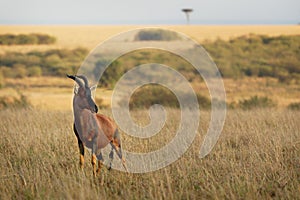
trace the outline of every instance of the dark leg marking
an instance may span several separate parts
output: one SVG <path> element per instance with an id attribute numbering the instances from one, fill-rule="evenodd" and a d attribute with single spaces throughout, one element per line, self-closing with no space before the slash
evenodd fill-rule
<path id="1" fill-rule="evenodd" d="M 111 143 L 113 142 L 110 143 L 112 148 L 111 149 L 110 154 L 109 152 L 110 163 L 108 169 L 109 170 L 111 170 L 112 166 L 112 162 L 114 157 L 114 150 L 113 152 L 114 148 L 114 145 Z"/>
<path id="2" fill-rule="evenodd" d="M 73 125 L 73 129 L 75 134 L 77 138 L 79 148 L 80 154 L 80 167 L 83 168 L 84 164 L 84 147 L 83 143 L 80 138 L 77 130 L 75 126 L 75 122 Z"/>

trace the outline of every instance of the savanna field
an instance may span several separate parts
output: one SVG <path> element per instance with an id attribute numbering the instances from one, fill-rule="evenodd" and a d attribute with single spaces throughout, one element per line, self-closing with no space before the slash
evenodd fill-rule
<path id="1" fill-rule="evenodd" d="M 1 152 L 1 180 L 0 191 L 1 199 L 92 199 L 96 198 L 103 199 L 231 199 L 299 199 L 300 156 L 300 138 L 299 111 L 277 111 L 265 109 L 261 110 L 245 111 L 239 110 L 229 111 L 223 131 L 217 144 L 211 153 L 203 159 L 199 159 L 199 150 L 209 122 L 209 112 L 201 112 L 200 126 L 195 140 L 186 153 L 178 160 L 169 166 L 157 171 L 145 174 L 132 174 L 120 172 L 113 170 L 108 171 L 105 166 L 100 176 L 95 179 L 92 174 L 92 168 L 90 162 L 90 154 L 86 153 L 86 163 L 83 172 L 79 167 L 79 156 L 76 139 L 72 131 L 72 112 L 54 111 L 42 111 L 34 109 L 22 109 L 17 111 L 8 109 L 1 112 L 0 130 L 2 135 L 0 144 Z M 166 135 L 161 134 L 153 142 L 132 139 L 122 134 L 123 148 L 129 150 L 135 145 L 135 151 L 153 149 L 153 145 L 158 149 L 162 139 L 167 142 L 170 138 Z M 177 124 L 173 121 L 169 124 L 170 128 L 163 134 L 173 134 Z M 168 119 L 178 117 L 178 110 L 169 110 Z M 147 120 L 146 116 L 141 113 L 133 113 L 136 118 Z"/>
<path id="2" fill-rule="evenodd" d="M 85 167 L 82 171 L 79 166 L 79 152 L 76 138 L 72 129 L 73 119 L 72 108 L 73 82 L 64 77 L 67 72 L 74 74 L 87 54 L 99 43 L 118 33 L 135 28 L 143 28 L 136 26 L 0 26 L 0 188 L 0 199 L 193 199 L 300 199 L 300 56 L 300 26 L 168 26 L 162 27 L 182 32 L 201 43 L 205 47 L 217 64 L 222 74 L 226 92 L 227 114 L 223 130 L 217 143 L 209 155 L 204 158 L 199 159 L 199 150 L 207 131 L 211 116 L 209 93 L 204 81 L 195 75 L 184 62 L 176 63 L 167 56 L 158 58 L 155 52 L 137 52 L 131 57 L 121 57 L 117 62 L 112 64 L 117 70 L 107 72 L 105 81 L 98 85 L 95 99 L 100 108 L 100 112 L 112 117 L 110 103 L 114 83 L 120 74 L 136 64 L 132 60 L 133 56 L 141 62 L 157 61 L 173 66 L 189 80 L 197 95 L 200 107 L 200 121 L 196 137 L 192 144 L 182 157 L 167 167 L 153 172 L 142 174 L 123 173 L 103 166 L 100 177 L 94 178 L 90 161 L 91 155 L 87 150 L 85 156 Z M 166 106 L 167 120 L 163 130 L 150 139 L 140 139 L 132 137 L 121 131 L 122 145 L 125 150 L 133 152 L 147 152 L 159 149 L 171 141 L 180 123 L 180 108 Z M 158 101 L 164 103 L 173 101 L 173 97 L 162 95 L 161 99 L 143 98 L 164 91 L 157 88 L 150 88 L 132 96 L 133 106 L 138 106 L 131 110 L 131 116 L 138 124 L 145 125 L 149 123 L 148 106 Z M 7 40 L 7 34 L 20 35 L 14 40 Z M 117 72 L 118 76 L 113 78 L 113 72 Z M 140 103 L 147 103 L 146 108 Z"/>

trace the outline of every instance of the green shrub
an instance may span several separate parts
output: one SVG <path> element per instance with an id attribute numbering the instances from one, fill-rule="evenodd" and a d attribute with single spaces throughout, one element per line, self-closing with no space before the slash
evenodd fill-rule
<path id="1" fill-rule="evenodd" d="M 208 100 L 208 98 L 197 93 L 196 95 L 200 109 L 209 109 L 211 106 L 211 102 L 209 98 Z"/>
<path id="2" fill-rule="evenodd" d="M 253 96 L 248 99 L 247 99 L 240 101 L 239 100 L 238 106 L 239 108 L 246 109 L 261 108 L 266 108 L 275 107 L 276 105 L 276 103 L 271 99 L 267 97 L 263 97 Z"/>
<path id="3" fill-rule="evenodd" d="M 4 34 L 6 35 L 1 35 L 0 38 L 0 45 L 11 45 L 15 43 L 14 40 L 15 42 L 15 35 L 11 34 Z"/>
<path id="4" fill-rule="evenodd" d="M 29 67 L 27 71 L 28 75 L 28 76 L 33 77 L 38 77 L 42 75 L 42 69 L 38 66 L 31 66 L 33 67 Z"/>
<path id="5" fill-rule="evenodd" d="M 132 109 L 145 108 L 149 109 L 148 108 L 155 104 L 159 104 L 167 107 L 178 108 L 180 107 L 180 105 L 177 98 L 173 92 L 172 92 L 168 89 L 160 85 L 153 84 L 151 85 L 144 86 L 136 90 L 132 96 L 129 102 L 129 108 Z M 205 109 L 210 108 L 211 104 L 210 100 L 207 98 L 199 94 L 196 94 L 196 99 L 197 97 L 199 107 L 203 109 Z M 185 102 L 189 102 L 192 94 L 183 94 L 183 99 Z M 196 106 L 196 105 L 189 104 L 190 108 L 192 108 Z M 120 103 L 122 104 L 126 101 L 124 101 Z"/>
<path id="6" fill-rule="evenodd" d="M 38 44 L 38 42 L 39 42 L 37 37 L 34 35 L 30 34 L 30 35 L 21 34 L 17 36 L 16 36 L 15 40 L 15 44 L 21 45 L 32 44 Z"/>
<path id="7" fill-rule="evenodd" d="M 56 42 L 56 38 L 55 37 L 43 34 L 32 34 L 32 36 L 34 36 L 38 38 L 38 44 L 54 44 Z"/>
<path id="8" fill-rule="evenodd" d="M 164 87 L 159 85 L 150 85 L 139 88 L 135 91 L 130 100 L 129 105 L 130 109 L 139 108 L 148 108 L 155 104 L 160 104 L 169 107 L 173 107 L 177 108 L 179 107 L 179 103 L 176 97 L 171 91 Z"/>
<path id="9" fill-rule="evenodd" d="M 300 102 L 295 102 L 293 103 L 292 103 L 288 105 L 288 109 L 295 110 L 300 110 Z"/>
<path id="10" fill-rule="evenodd" d="M 15 74 L 15 78 L 23 78 L 27 76 L 27 73 L 26 66 L 22 64 L 14 64 L 13 66 L 13 70 Z"/>
<path id="11" fill-rule="evenodd" d="M 0 35 L 0 45 L 17 45 L 42 44 L 52 44 L 56 42 L 56 38 L 55 37 L 44 34 L 21 34 L 17 35 L 9 34 L 3 34 L 5 35 Z"/>
<path id="12" fill-rule="evenodd" d="M 14 78 L 15 77 L 15 73 L 13 69 L 9 67 L 5 66 L 1 66 L 0 68 L 4 77 L 7 78 Z"/>
<path id="13" fill-rule="evenodd" d="M 273 76 L 273 70 L 271 66 L 263 65 L 259 67 L 259 69 L 258 76 L 261 77 L 269 77 Z"/>
<path id="14" fill-rule="evenodd" d="M 2 70 L 0 70 L 0 88 L 4 87 L 5 86 L 5 82 Z"/>
<path id="15" fill-rule="evenodd" d="M 103 75 L 100 80 L 100 84 L 105 87 L 109 88 L 113 88 L 114 86 L 121 77 L 126 70 L 125 71 L 124 65 L 122 65 L 120 61 L 117 60 L 112 63 L 109 66 L 103 73 Z M 96 64 L 96 66 L 94 70 L 94 74 L 99 74 L 100 72 L 107 63 L 108 65 L 108 61 L 106 60 L 99 60 Z"/>

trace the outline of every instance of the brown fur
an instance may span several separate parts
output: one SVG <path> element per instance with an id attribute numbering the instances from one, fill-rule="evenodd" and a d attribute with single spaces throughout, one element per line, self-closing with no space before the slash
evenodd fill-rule
<path id="1" fill-rule="evenodd" d="M 100 126 L 105 134 L 109 140 L 110 141 L 114 140 L 113 139 L 114 134 L 117 128 L 116 124 L 108 117 L 102 114 L 96 114 L 97 120 Z"/>

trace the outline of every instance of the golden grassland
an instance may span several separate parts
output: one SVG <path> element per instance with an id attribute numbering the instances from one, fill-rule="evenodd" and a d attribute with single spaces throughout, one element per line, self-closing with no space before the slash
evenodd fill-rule
<path id="1" fill-rule="evenodd" d="M 152 25 L 154 26 L 147 25 L 143 26 L 141 25 L 137 26 L 129 25 L 103 25 L 99 26 L 93 25 L 68 25 L 70 26 L 64 25 L 33 26 L 25 25 L 10 25 L 8 26 L 0 26 L 0 34 L 4 34 L 9 33 L 13 34 L 42 33 L 51 35 L 57 38 L 56 44 L 51 45 L 47 45 L 5 46 L 1 46 L 0 53 L 3 53 L 7 51 L 13 51 L 26 52 L 34 50 L 45 50 L 59 48 L 71 48 L 84 47 L 90 50 L 96 47 L 100 43 L 116 34 L 138 28 L 153 27 L 165 28 L 184 33 L 200 43 L 206 40 L 215 40 L 219 38 L 222 39 L 227 40 L 235 37 L 252 33 L 257 34 L 263 34 L 272 36 L 285 35 L 300 35 L 300 26 L 294 25 L 229 25 L 225 26 L 215 25 L 188 25 L 190 26 L 182 25 L 166 25 L 162 26 Z"/>
<path id="2" fill-rule="evenodd" d="M 79 155 L 76 138 L 72 130 L 73 117 L 71 104 L 74 83 L 66 78 L 44 77 L 34 77 L 21 79 L 6 79 L 4 88 L 0 89 L 0 96 L 20 96 L 20 92 L 25 95 L 33 106 L 26 109 L 0 109 L 0 199 L 148 199 L 299 199 L 300 187 L 300 112 L 283 109 L 265 109 L 244 111 L 237 109 L 228 111 L 223 131 L 219 140 L 211 153 L 203 159 L 198 158 L 199 149 L 207 130 L 210 118 L 209 110 L 201 110 L 201 118 L 196 139 L 186 153 L 177 161 L 164 169 L 144 174 L 130 174 L 104 168 L 100 177 L 93 179 L 90 161 L 90 154 L 86 151 L 86 165 L 83 171 L 79 169 Z M 0 46 L 0 53 L 11 51 L 27 52 L 33 50 L 45 50 L 59 48 L 75 48 L 79 46 L 92 49 L 100 42 L 119 32 L 142 26 L 0 26 L 0 34 L 9 33 L 45 33 L 57 37 L 57 43 L 53 45 Z M 244 78 L 236 80 L 224 79 L 228 104 L 256 95 L 267 96 L 276 102 L 279 108 L 284 108 L 292 102 L 300 102 L 300 86 L 296 84 L 282 84 L 271 78 Z M 291 35 L 300 34 L 300 26 L 163 26 L 186 34 L 201 42 L 205 40 L 226 39 L 251 33 L 273 35 Z M 170 141 L 178 127 L 180 111 L 167 108 L 168 120 L 162 132 L 149 139 L 139 139 L 131 137 L 122 132 L 123 147 L 127 150 L 137 152 L 146 152 L 160 148 Z M 146 110 L 136 110 L 131 112 L 131 116 L 140 124 L 147 124 L 149 119 Z M 97 88 L 96 98 L 101 98 L 106 105 L 110 104 L 111 90 Z M 194 89 L 205 96 L 209 95 L 204 82 L 193 83 Z M 110 110 L 100 110 L 100 112 L 111 116 Z"/>
<path id="3" fill-rule="evenodd" d="M 228 111 L 223 131 L 219 140 L 211 153 L 203 159 L 198 158 L 200 145 L 207 130 L 210 115 L 207 111 L 201 112 L 200 124 L 196 138 L 192 145 L 181 158 L 169 166 L 154 172 L 143 174 L 131 174 L 112 170 L 108 171 L 106 167 L 102 168 L 101 175 L 94 179 L 90 162 L 90 153 L 86 153 L 86 164 L 83 172 L 79 167 L 79 155 L 76 138 L 72 131 L 72 111 L 44 111 L 33 109 L 12 110 L 8 109 L 0 111 L 0 132 L 1 136 L 0 145 L 0 199 L 159 199 L 299 199 L 300 187 L 300 136 L 299 111 L 277 110 L 256 110 L 248 111 L 234 110 Z M 169 139 L 177 127 L 177 120 L 172 120 L 167 122 L 171 128 L 164 129 L 151 143 L 145 139 L 134 140 L 122 132 L 123 148 L 129 150 L 143 151 L 155 147 L 159 148 L 158 144 Z M 133 112 L 133 117 L 142 121 L 147 121 L 148 117 L 141 112 Z M 177 119 L 179 115 L 178 110 L 167 109 L 169 119 Z M 109 115 L 108 111 L 101 111 Z"/>

